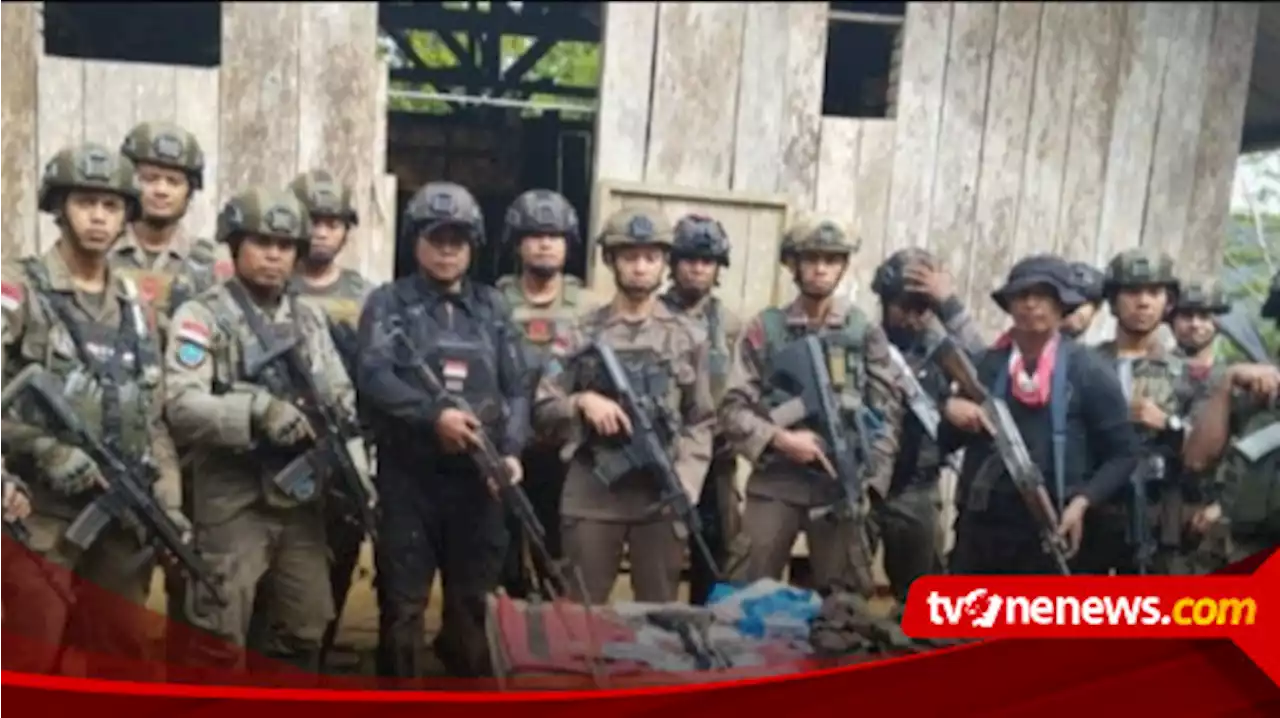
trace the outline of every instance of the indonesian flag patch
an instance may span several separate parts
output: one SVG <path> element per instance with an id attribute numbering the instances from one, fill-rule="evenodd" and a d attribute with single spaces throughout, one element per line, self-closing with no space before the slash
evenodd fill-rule
<path id="1" fill-rule="evenodd" d="M 4 282 L 0 284 L 0 305 L 6 311 L 14 311 L 20 306 L 24 296 L 24 291 L 22 286 L 16 283 Z"/>
<path id="2" fill-rule="evenodd" d="M 189 342 L 207 348 L 209 344 L 211 335 L 210 330 L 204 325 L 198 322 L 187 320 L 181 323 L 176 334 L 177 338 L 181 341 Z"/>
<path id="3" fill-rule="evenodd" d="M 447 359 L 443 361 L 442 370 L 445 385 L 447 390 L 454 392 L 462 392 L 469 372 L 466 361 Z"/>

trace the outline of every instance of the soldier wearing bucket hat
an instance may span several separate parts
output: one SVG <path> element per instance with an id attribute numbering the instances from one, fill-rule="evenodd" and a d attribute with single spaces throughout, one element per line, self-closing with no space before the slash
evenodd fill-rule
<path id="1" fill-rule="evenodd" d="M 1069 555 L 1077 550 L 1083 537 L 1083 516 L 1091 504 L 1106 500 L 1120 489 L 1133 469 L 1138 443 L 1128 420 L 1124 397 L 1114 373 L 1097 354 L 1059 333 L 1062 318 L 1087 301 L 1074 284 L 1070 266 L 1059 257 L 1038 254 L 1019 261 L 1009 273 L 1006 283 L 991 296 L 1011 316 L 1013 327 L 974 361 L 978 379 L 994 396 L 1006 399 L 1013 421 L 1045 479 L 1046 487 L 1060 517 L 1058 533 L 1066 538 Z M 941 451 L 966 449 L 958 483 L 956 541 L 949 566 L 955 573 L 1016 574 L 1050 573 L 1056 570 L 1038 537 L 1037 528 L 1000 461 L 979 404 L 954 396 L 945 404 L 938 440 Z"/>

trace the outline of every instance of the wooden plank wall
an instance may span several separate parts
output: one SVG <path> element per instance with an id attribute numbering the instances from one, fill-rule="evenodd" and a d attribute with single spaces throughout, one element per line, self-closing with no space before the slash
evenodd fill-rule
<path id="1" fill-rule="evenodd" d="M 11 122 L 9 109 L 23 106 L 19 94 L 29 89 L 22 81 L 5 82 L 5 203 L 5 216 L 23 218 L 4 225 L 7 257 L 11 231 L 17 237 L 23 222 L 34 223 L 38 168 L 61 147 L 88 140 L 117 148 L 129 128 L 144 120 L 171 120 L 196 134 L 206 156 L 205 189 L 194 197 L 186 226 L 194 233 L 212 237 L 220 204 L 236 191 L 257 183 L 282 186 L 303 170 L 325 167 L 353 186 L 362 224 L 340 261 L 379 281 L 392 277 L 394 257 L 395 185 L 386 172 L 386 101 L 389 68 L 375 56 L 377 19 L 375 3 L 226 3 L 223 10 L 223 62 L 221 68 L 200 68 L 142 63 L 76 60 L 39 54 L 29 90 L 35 94 L 35 111 L 19 112 Z M 8 34 L 22 27 L 9 21 L 29 6 L 5 3 L 5 74 L 21 68 L 20 43 L 10 43 Z M 50 246 L 58 232 L 46 216 L 39 223 L 39 243 L 27 242 L 26 252 Z M 39 126 L 24 140 L 23 118 Z M 25 141 L 35 147 L 26 159 L 17 158 Z"/>
<path id="2" fill-rule="evenodd" d="M 1101 263 L 1128 246 L 1156 246 L 1170 253 L 1187 273 L 1205 274 L 1219 266 L 1259 10 L 1256 3 L 910 3 L 902 39 L 895 119 L 823 118 L 821 106 L 827 3 L 758 3 L 708 5 L 677 3 L 607 3 L 596 179 L 641 181 L 701 190 L 786 194 L 792 211 L 817 210 L 839 215 L 857 227 L 864 243 L 844 286 L 866 310 L 877 311 L 867 287 L 875 265 L 895 249 L 924 245 L 941 255 L 952 269 L 957 290 L 991 332 L 1003 327 L 1006 319 L 989 298 L 1016 258 L 1040 251 Z M 746 263 L 750 277 L 774 277 L 776 297 L 791 297 L 790 278 L 778 275 L 774 245 L 738 244 L 733 259 Z M 736 238 L 752 236 L 741 228 L 728 228 Z"/>
<path id="3" fill-rule="evenodd" d="M 4 220 L 0 225 L 0 251 L 5 259 L 21 256 L 37 245 L 36 193 L 40 161 L 36 155 L 36 117 L 37 89 L 36 76 L 40 51 L 38 26 L 39 16 L 37 5 L 31 2 L 13 2 L 0 5 L 0 64 L 2 75 L 0 87 L 3 132 L 0 136 L 0 161 L 4 169 L 0 184 L 0 215 Z"/>

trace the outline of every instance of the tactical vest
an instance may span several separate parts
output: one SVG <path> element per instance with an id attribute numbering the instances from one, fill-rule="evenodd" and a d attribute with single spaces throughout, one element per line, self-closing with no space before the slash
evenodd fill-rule
<path id="1" fill-rule="evenodd" d="M 198 239 L 192 242 L 190 251 L 177 268 L 168 270 L 137 267 L 129 263 L 116 261 L 112 263 L 113 272 L 132 281 L 137 287 L 140 300 L 147 311 L 150 324 L 153 330 L 160 325 L 156 320 L 157 315 L 168 317 L 185 301 L 202 292 L 215 283 L 214 268 L 216 260 L 216 249 L 209 240 Z M 184 275 L 182 282 L 175 281 L 180 275 Z"/>
<path id="2" fill-rule="evenodd" d="M 531 306 L 520 289 L 518 278 L 514 276 L 503 277 L 497 284 L 497 288 L 511 308 L 513 321 L 519 326 L 530 349 L 531 358 L 540 366 L 553 356 L 562 353 L 568 342 L 578 313 L 582 283 L 576 276 L 564 275 L 562 292 L 559 299 L 546 306 Z"/>
<path id="3" fill-rule="evenodd" d="M 1273 450 L 1251 465 L 1239 452 L 1230 449 L 1221 469 L 1222 496 L 1220 502 L 1235 535 L 1268 538 L 1273 541 L 1280 539 L 1280 449 Z M 1280 422 L 1280 407 L 1255 412 L 1244 424 L 1239 436 L 1245 437 Z"/>
<path id="4" fill-rule="evenodd" d="M 846 426 L 855 427 L 854 414 L 862 408 L 866 386 L 865 353 L 866 337 L 869 325 L 865 316 L 856 307 L 850 307 L 844 325 L 834 332 L 826 328 L 817 331 L 827 353 L 827 366 L 833 387 L 839 396 Z M 802 338 L 811 331 L 808 327 L 788 325 L 786 311 L 772 306 L 761 314 L 765 337 L 765 366 L 772 365 L 772 355 L 788 343 Z M 771 410 L 785 403 L 792 397 L 773 387 L 768 387 L 761 400 Z"/>
<path id="5" fill-rule="evenodd" d="M 407 336 L 423 355 L 417 358 L 433 369 L 448 391 L 462 397 L 470 404 L 476 415 L 490 431 L 496 432 L 505 425 L 506 403 L 502 392 L 497 357 L 498 347 L 497 342 L 498 316 L 489 300 L 482 292 L 475 291 L 469 305 L 479 310 L 475 317 L 466 316 L 461 308 L 455 308 L 455 320 L 451 326 L 436 320 L 420 302 L 406 306 L 407 318 L 405 329 Z"/>
<path id="6" fill-rule="evenodd" d="M 107 444 L 116 446 L 127 456 L 143 461 L 148 461 L 151 449 L 151 395 L 161 378 L 155 347 L 150 340 L 133 285 L 124 279 L 118 279 L 126 295 L 119 298 L 121 322 L 117 328 L 79 318 L 80 314 L 66 296 L 54 290 L 46 267 L 36 257 L 22 259 L 22 266 L 37 298 L 54 321 L 44 349 L 45 368 L 63 382 L 64 393 L 72 407 L 85 420 L 85 425 Z M 53 327 L 59 324 L 65 329 L 65 342 L 53 335 Z"/>
<path id="7" fill-rule="evenodd" d="M 730 359 L 727 334 L 724 324 L 723 307 L 718 297 L 709 296 L 705 310 L 705 325 L 708 333 L 709 347 L 708 358 L 712 395 L 718 401 L 723 397 L 727 387 Z M 661 295 L 663 300 L 674 313 L 686 315 L 686 310 L 671 293 Z"/>

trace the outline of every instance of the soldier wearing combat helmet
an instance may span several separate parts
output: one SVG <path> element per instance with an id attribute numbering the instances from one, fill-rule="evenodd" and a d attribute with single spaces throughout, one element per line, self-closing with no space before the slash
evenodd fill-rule
<path id="1" fill-rule="evenodd" d="M 840 583 L 868 596 L 873 591 L 869 545 L 865 532 L 866 496 L 847 497 L 816 432 L 801 419 L 770 415 L 790 398 L 769 385 L 775 354 L 787 344 L 813 334 L 820 338 L 832 387 L 838 394 L 842 422 L 853 444 L 871 446 L 870 454 L 861 459 L 863 486 L 883 498 L 887 496 L 902 419 L 902 405 L 885 333 L 847 300 L 834 294 L 859 244 L 839 222 L 823 217 L 804 217 L 784 234 L 779 258 L 791 273 L 800 295 L 784 308 L 768 308 L 748 322 L 736 351 L 735 380 L 720 407 L 721 426 L 739 453 L 756 465 L 748 482 L 744 526 L 749 543 L 746 579 L 781 578 L 798 532 L 805 531 L 816 584 L 822 587 Z M 861 426 L 869 435 L 859 437 L 852 427 Z"/>
<path id="2" fill-rule="evenodd" d="M 567 443 L 561 455 L 571 457 L 561 503 L 562 539 L 566 554 L 583 572 L 587 601 L 604 604 L 609 598 L 626 548 L 635 598 L 643 603 L 676 601 L 689 525 L 660 500 L 664 484 L 648 466 L 633 466 L 617 446 L 622 437 L 636 429 L 641 417 L 629 415 L 614 399 L 609 384 L 598 380 L 598 357 L 590 353 L 571 363 L 551 362 L 544 372 L 534 405 L 535 427 Z M 607 217 L 597 241 L 606 266 L 611 269 L 617 291 L 611 302 L 582 316 L 568 346 L 569 355 L 595 341 L 612 348 L 635 394 L 647 398 L 644 408 L 673 460 L 672 468 L 691 505 L 698 501 L 711 459 L 715 418 L 707 351 L 702 332 L 657 298 L 672 245 L 672 224 L 660 212 L 644 209 L 621 209 Z"/>
<path id="3" fill-rule="evenodd" d="M 140 213 L 110 254 L 113 267 L 136 282 L 150 319 L 163 336 L 169 316 L 185 300 L 209 287 L 220 278 L 216 271 L 216 247 L 212 241 L 187 234 L 181 225 L 194 195 L 203 189 L 205 160 L 202 149 L 196 137 L 184 128 L 165 122 L 143 122 L 132 129 L 123 140 L 120 151 L 135 164 L 140 192 Z"/>
<path id="4" fill-rule="evenodd" d="M 714 294 L 722 270 L 730 266 L 730 244 L 728 235 L 721 223 L 708 216 L 692 213 L 679 219 L 675 227 L 670 260 L 672 285 L 661 297 L 670 309 L 689 318 L 703 330 L 708 338 L 712 391 L 718 404 L 727 389 L 731 360 L 731 352 L 741 334 L 742 324 L 740 317 Z M 707 540 L 717 562 L 723 567 L 730 558 L 730 546 L 740 530 L 741 518 L 740 499 L 736 484 L 737 462 L 730 446 L 718 436 L 713 461 L 698 504 Z M 698 552 L 691 553 L 690 601 L 695 604 L 704 604 L 713 588 L 714 576 Z"/>
<path id="5" fill-rule="evenodd" d="M 1185 449 L 1186 467 L 1196 471 L 1208 471 L 1221 457 L 1222 465 L 1206 511 L 1196 519 L 1207 530 L 1217 524 L 1226 526 L 1229 541 L 1219 565 L 1238 561 L 1280 544 L 1280 443 L 1276 443 L 1280 422 L 1280 352 L 1273 352 L 1271 363 L 1238 363 L 1229 367 L 1195 416 L 1194 427 Z M 1280 275 L 1279 271 L 1273 278 L 1260 315 L 1280 329 Z"/>
<path id="6" fill-rule="evenodd" d="M 234 195 L 219 213 L 217 239 L 227 245 L 236 271 L 232 278 L 201 293 L 177 308 L 165 351 L 167 418 L 176 439 L 191 454 L 191 506 L 198 546 L 223 580 L 228 602 L 222 606 L 201 586 L 187 585 L 187 621 L 220 639 L 193 646 L 188 655 L 197 664 L 232 668 L 240 656 L 225 646 L 244 646 L 258 587 L 266 586 L 267 610 L 277 622 L 265 654 L 316 672 L 322 635 L 333 612 L 322 500 L 331 474 L 319 468 L 307 481 L 281 482 L 282 470 L 311 446 L 322 430 L 301 407 L 321 402 L 350 420 L 354 417 L 354 390 L 334 347 L 323 312 L 286 292 L 297 263 L 306 254 L 311 237 L 306 209 L 290 191 L 255 188 Z M 311 374 L 318 396 L 310 396 L 306 384 L 295 377 L 288 356 L 260 363 L 265 353 L 285 343 Z M 348 443 L 352 462 L 367 481 L 367 459 Z"/>
<path id="7" fill-rule="evenodd" d="M 1116 255 L 1105 269 L 1104 294 L 1116 319 L 1116 337 L 1096 349 L 1115 366 L 1129 406 L 1130 420 L 1143 442 L 1142 464 L 1133 476 L 1129 492 L 1121 501 L 1095 507 L 1086 520 L 1085 541 L 1079 556 L 1079 572 L 1132 573 L 1183 571 L 1177 568 L 1194 538 L 1186 529 L 1190 516 L 1203 499 L 1196 486 L 1181 480 L 1180 451 L 1194 393 L 1185 360 L 1166 348 L 1158 335 L 1179 300 L 1181 285 L 1176 277 L 1172 259 L 1163 253 L 1135 248 Z"/>
<path id="8" fill-rule="evenodd" d="M 502 237 L 506 250 L 514 253 L 517 273 L 501 277 L 495 285 L 511 309 L 513 318 L 524 334 L 532 366 L 540 367 L 553 357 L 562 357 L 576 318 L 585 308 L 585 293 L 580 279 L 564 272 L 567 254 L 581 250 L 581 229 L 577 212 L 562 195 L 547 189 L 532 189 L 519 195 L 506 211 Z M 521 457 L 529 478 L 525 488 L 545 528 L 547 548 L 555 555 L 560 554 L 559 503 L 566 468 L 554 448 L 536 443 Z M 529 561 L 524 555 L 524 543 L 516 523 L 508 523 L 513 539 L 506 566 L 504 584 L 511 595 L 524 596 L 530 583 Z"/>
<path id="9" fill-rule="evenodd" d="M 45 167 L 37 199 L 39 208 L 53 216 L 62 235 L 45 254 L 3 266 L 4 383 L 31 364 L 41 365 L 64 385 L 68 401 L 98 438 L 119 450 L 121 459 L 148 468 L 155 481 L 151 489 L 181 529 L 188 525 L 180 513 L 179 471 L 173 444 L 161 417 L 161 390 L 157 343 L 141 312 L 134 284 L 111 268 L 106 255 L 139 210 L 133 163 L 118 153 L 96 144 L 84 144 L 59 151 Z M 152 563 L 136 561 L 143 548 L 135 528 L 113 521 L 89 547 L 79 550 L 63 538 L 71 524 L 107 484 L 103 469 L 80 447 L 64 442 L 58 430 L 20 400 L 14 411 L 4 417 L 5 460 L 9 468 L 29 481 L 32 493 L 31 547 L 46 560 L 69 568 L 80 577 L 142 607 L 151 582 Z M 5 606 L 11 624 L 28 626 L 32 649 L 13 654 L 6 667 L 33 672 L 53 671 L 68 623 L 84 619 L 96 627 L 82 647 L 89 654 L 142 660 L 148 639 L 146 629 L 129 610 L 113 616 L 75 616 L 85 609 L 65 602 L 67 586 L 58 587 L 32 562 L 5 562 Z"/>
<path id="10" fill-rule="evenodd" d="M 1220 379 L 1225 367 L 1222 363 L 1216 362 L 1215 341 L 1218 334 L 1216 319 L 1231 312 L 1231 303 L 1217 280 L 1208 280 L 1201 282 L 1183 282 L 1169 320 L 1181 356 L 1186 360 L 1188 372 L 1198 398 L 1205 396 L 1215 382 Z"/>

